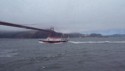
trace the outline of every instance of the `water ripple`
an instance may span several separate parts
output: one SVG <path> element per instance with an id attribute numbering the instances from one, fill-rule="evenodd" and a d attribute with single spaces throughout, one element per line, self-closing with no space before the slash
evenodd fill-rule
<path id="1" fill-rule="evenodd" d="M 0 64 L 0 66 L 1 66 L 3 71 L 14 71 L 16 67 L 17 70 L 17 68 L 21 68 L 21 67 L 33 64 L 40 63 L 51 60 L 54 60 L 59 58 L 63 56 L 63 54 L 56 54 L 58 55 L 51 56 L 47 57 L 49 56 L 41 57 L 33 57 L 31 58 L 18 60 L 6 63 L 7 64 Z M 50 66 L 49 68 L 51 68 Z M 48 68 L 48 67 L 47 66 L 47 68 Z M 53 67 L 52 66 L 52 68 L 53 68 Z"/>

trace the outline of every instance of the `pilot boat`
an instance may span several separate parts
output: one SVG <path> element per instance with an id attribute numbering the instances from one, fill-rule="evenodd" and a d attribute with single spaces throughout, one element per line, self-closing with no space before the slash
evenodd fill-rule
<path id="1" fill-rule="evenodd" d="M 53 32 L 51 32 L 49 36 L 45 39 L 39 41 L 41 42 L 41 41 L 45 43 L 58 43 L 67 42 L 68 40 L 68 39 L 63 37 L 64 35 L 63 33 L 61 37 L 57 36 L 59 37 L 55 36 L 51 36 L 55 33 Z M 54 31 L 54 27 L 51 27 L 50 30 L 53 31 Z"/>
<path id="2" fill-rule="evenodd" d="M 40 42 L 49 43 L 56 43 L 67 42 L 69 40 L 66 38 L 54 37 L 48 37 L 48 38 L 41 40 L 40 41 Z"/>

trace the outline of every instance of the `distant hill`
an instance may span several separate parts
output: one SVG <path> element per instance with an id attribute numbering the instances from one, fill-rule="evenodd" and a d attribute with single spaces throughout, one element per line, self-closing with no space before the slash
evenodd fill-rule
<path id="1" fill-rule="evenodd" d="M 30 31 L 15 31 L 17 32 L 13 31 L 0 31 L 0 38 L 45 38 L 49 36 L 51 34 L 47 32 L 37 31 L 32 31 L 34 30 Z M 63 34 L 59 33 L 52 33 L 51 36 L 61 36 Z"/>
<path id="2" fill-rule="evenodd" d="M 15 32 L 9 31 L 5 31 L 7 32 L 0 32 L 0 38 L 39 38 L 37 37 L 42 38 L 44 38 L 48 35 L 46 33 L 35 31 L 19 31 Z M 38 35 L 39 35 L 39 36 L 38 37 Z"/>
<path id="3" fill-rule="evenodd" d="M 60 33 L 51 33 L 51 34 L 46 32 L 38 31 L 15 31 L 17 32 L 11 31 L 0 31 L 0 38 L 45 38 L 49 36 L 49 35 L 59 37 L 63 35 L 63 37 L 79 37 L 83 35 L 84 34 L 76 33 L 62 34 Z"/>
<path id="4" fill-rule="evenodd" d="M 112 34 L 114 35 L 110 35 L 108 36 L 115 37 L 125 37 L 125 34 Z"/>
<path id="5" fill-rule="evenodd" d="M 50 34 L 50 33 L 39 31 L 35 31 L 31 30 L 33 31 L 0 31 L 0 38 L 45 38 L 49 36 Z M 51 36 L 62 37 L 60 36 L 65 35 L 63 37 L 77 38 L 78 37 L 125 37 L 125 34 L 117 34 L 105 36 L 101 34 L 94 33 L 90 34 L 86 34 L 76 33 L 72 33 L 64 34 L 58 33 L 54 33 L 52 34 L 51 35 Z"/>

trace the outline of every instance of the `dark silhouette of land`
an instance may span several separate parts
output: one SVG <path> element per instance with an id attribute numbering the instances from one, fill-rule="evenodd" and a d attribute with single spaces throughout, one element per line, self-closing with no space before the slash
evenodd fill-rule
<path id="1" fill-rule="evenodd" d="M 45 38 L 49 36 L 50 36 L 50 33 L 48 33 L 41 31 L 32 30 L 30 31 L 0 31 L 0 38 Z M 101 34 L 94 33 L 88 34 L 74 33 L 69 33 L 65 34 L 59 33 L 54 33 L 52 34 L 51 35 L 52 36 L 59 37 L 63 36 L 64 37 L 76 38 L 81 37 L 124 37 L 125 35 L 125 34 L 120 34 L 106 35 L 105 36 Z"/>
<path id="2" fill-rule="evenodd" d="M 22 25 L 11 23 L 5 22 L 1 22 L 0 20 L 0 25 L 2 25 L 14 27 L 23 28 L 28 29 L 32 29 L 29 31 L 0 31 L 0 38 L 45 38 L 51 35 L 51 36 L 56 37 L 68 37 L 72 38 L 83 37 L 120 37 L 125 36 L 125 34 L 116 34 L 105 36 L 101 34 L 95 33 L 87 34 L 75 33 L 71 33 L 63 34 L 65 33 L 56 32 L 52 29 L 43 29 L 27 26 Z"/>

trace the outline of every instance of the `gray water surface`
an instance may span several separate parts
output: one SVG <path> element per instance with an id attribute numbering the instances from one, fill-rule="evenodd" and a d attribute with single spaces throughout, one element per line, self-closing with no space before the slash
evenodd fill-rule
<path id="1" fill-rule="evenodd" d="M 125 38 L 123 37 L 110 37 L 108 38 L 81 38 L 69 39 L 71 40 L 67 43 L 57 44 L 49 44 L 39 43 L 38 40 L 40 39 L 0 39 L 0 71 L 125 71 Z"/>

